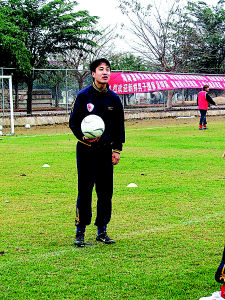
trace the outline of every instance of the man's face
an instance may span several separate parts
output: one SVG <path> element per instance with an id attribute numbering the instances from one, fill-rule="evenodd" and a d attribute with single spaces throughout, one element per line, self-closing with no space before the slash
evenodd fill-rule
<path id="1" fill-rule="evenodd" d="M 206 87 L 205 90 L 207 92 L 209 92 L 209 87 Z"/>
<path id="2" fill-rule="evenodd" d="M 96 68 L 95 72 L 92 72 L 92 75 L 95 81 L 95 83 L 100 84 L 104 84 L 108 83 L 108 82 L 110 78 L 110 67 L 105 64 L 107 63 L 102 63 Z"/>

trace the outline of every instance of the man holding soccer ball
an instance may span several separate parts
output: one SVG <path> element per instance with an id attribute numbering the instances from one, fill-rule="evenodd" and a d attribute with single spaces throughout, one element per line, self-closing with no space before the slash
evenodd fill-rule
<path id="1" fill-rule="evenodd" d="M 125 141 L 124 122 L 124 114 L 122 105 L 120 99 L 114 92 L 109 89 L 108 84 L 110 78 L 111 68 L 109 61 L 104 58 L 93 61 L 90 65 L 90 69 L 93 79 L 93 84 L 79 92 L 73 107 L 70 118 L 69 123 L 70 128 L 78 140 L 77 145 L 78 193 L 76 211 L 76 219 L 75 223 L 77 227 L 75 246 L 84 248 L 85 244 L 84 240 L 86 227 L 91 223 L 92 211 L 91 207 L 92 197 L 92 191 L 95 184 L 97 196 L 97 214 L 95 224 L 98 230 L 96 240 L 106 244 L 112 244 L 116 242 L 107 235 L 107 226 L 111 218 L 113 187 L 113 165 L 118 165 L 120 158 L 120 153 L 122 150 L 122 145 Z M 104 121 L 104 133 L 99 137 L 95 138 L 91 138 L 83 134 L 81 127 L 82 120 L 89 115 L 97 115 Z"/>

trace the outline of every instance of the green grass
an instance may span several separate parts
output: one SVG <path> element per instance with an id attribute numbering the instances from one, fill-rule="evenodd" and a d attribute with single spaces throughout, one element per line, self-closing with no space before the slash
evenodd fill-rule
<path id="1" fill-rule="evenodd" d="M 92 245 L 80 250 L 73 247 L 75 229 L 74 220 L 77 186 L 77 178 L 75 160 L 75 138 L 66 131 L 62 134 L 52 135 L 4 137 L 0 140 L 0 162 L 1 168 L 0 187 L 0 251 L 5 251 L 0 257 L 0 299 L 163 299 L 192 300 L 209 295 L 221 287 L 214 281 L 214 274 L 221 259 L 224 242 L 225 184 L 225 161 L 221 157 L 225 149 L 225 121 L 220 118 L 210 121 L 210 129 L 206 131 L 197 131 L 196 126 L 197 120 L 187 122 L 175 120 L 171 123 L 152 121 L 134 124 L 128 121 L 126 128 L 126 142 L 120 163 L 115 169 L 113 212 L 108 234 L 118 242 L 111 246 L 99 244 L 95 241 L 96 229 L 94 225 L 96 202 L 96 196 L 93 192 L 93 223 L 87 228 L 86 238 Z M 139 188 L 129 188 L 125 187 L 133 181 Z M 41 168 L 44 163 L 50 164 L 51 168 Z"/>

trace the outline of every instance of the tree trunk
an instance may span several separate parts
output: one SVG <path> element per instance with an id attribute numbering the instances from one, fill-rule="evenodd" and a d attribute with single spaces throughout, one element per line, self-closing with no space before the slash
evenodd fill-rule
<path id="1" fill-rule="evenodd" d="M 184 89 L 182 89 L 182 105 L 185 105 L 185 98 Z"/>
<path id="2" fill-rule="evenodd" d="M 128 97 L 125 93 L 124 98 L 124 108 L 127 108 L 129 104 L 128 103 L 129 100 L 128 99 L 129 95 Z"/>
<path id="3" fill-rule="evenodd" d="M 27 115 L 32 115 L 32 96 L 33 84 L 33 80 L 31 79 L 27 81 L 27 85 L 28 89 L 27 94 Z"/>
<path id="4" fill-rule="evenodd" d="M 89 71 L 85 71 L 82 75 L 79 71 L 75 71 L 75 76 L 77 80 L 79 86 L 79 90 L 82 90 L 84 87 L 84 82 L 85 78 L 89 75 Z"/>
<path id="5" fill-rule="evenodd" d="M 55 87 L 55 107 L 59 107 L 59 103 L 58 90 L 58 84 L 56 84 Z"/>
<path id="6" fill-rule="evenodd" d="M 83 77 L 79 78 L 78 82 L 79 86 L 79 90 L 82 90 L 84 85 L 83 84 L 83 78 L 81 78 Z"/>
<path id="7" fill-rule="evenodd" d="M 173 90 L 168 90 L 167 106 L 168 109 L 172 108 L 172 102 Z"/>

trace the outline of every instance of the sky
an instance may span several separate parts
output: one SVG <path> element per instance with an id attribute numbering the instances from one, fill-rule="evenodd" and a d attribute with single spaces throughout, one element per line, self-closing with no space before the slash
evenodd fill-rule
<path id="1" fill-rule="evenodd" d="M 78 4 L 77 8 L 82 9 L 88 10 L 91 16 L 92 15 L 99 16 L 100 18 L 100 22 L 104 25 L 119 23 L 121 22 L 124 17 L 120 11 L 118 7 L 118 1 L 116 0 L 77 0 Z"/>
<path id="2" fill-rule="evenodd" d="M 117 5 L 119 5 L 117 0 L 78 0 L 78 6 L 76 7 L 80 10 L 88 10 L 90 15 L 100 17 L 99 21 L 98 22 L 103 28 L 108 26 L 110 24 L 113 28 L 116 24 L 117 26 L 118 33 L 119 33 L 121 25 L 122 22 L 123 24 L 124 17 L 120 10 Z M 130 48 L 124 40 L 118 39 L 116 41 L 116 47 L 118 51 L 125 52 L 130 50 Z"/>
<path id="3" fill-rule="evenodd" d="M 126 25 L 128 21 L 125 15 L 123 15 L 118 7 L 119 5 L 119 0 L 77 0 L 78 4 L 76 8 L 79 10 L 88 10 L 90 15 L 95 16 L 100 16 L 99 24 L 104 27 L 108 25 L 117 26 L 118 33 L 123 35 L 126 37 L 123 39 L 116 39 L 116 50 L 122 52 L 128 52 L 128 51 L 132 52 L 129 45 L 129 41 L 128 41 L 131 37 L 126 38 L 128 33 L 124 31 L 121 31 L 121 24 L 123 23 Z M 161 2 L 161 7 L 166 7 L 166 2 L 169 1 L 171 4 L 171 0 L 139 0 L 144 6 L 149 3 L 153 3 L 156 1 L 157 3 Z M 210 5 L 216 5 L 219 0 L 202 0 L 206 3 Z M 198 2 L 197 0 L 193 0 L 191 1 Z M 183 0 L 183 4 L 187 1 Z"/>

